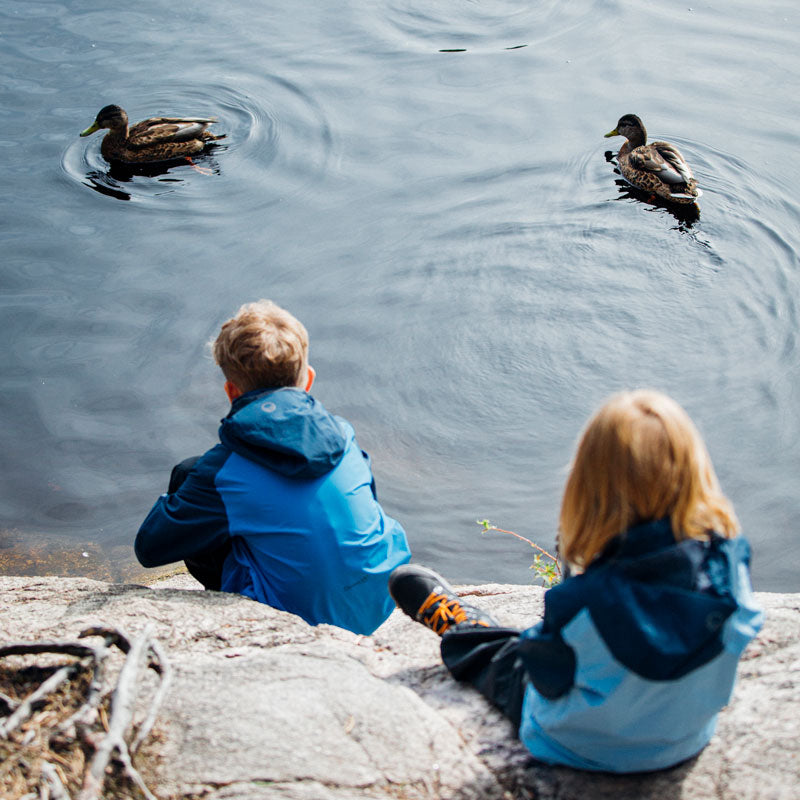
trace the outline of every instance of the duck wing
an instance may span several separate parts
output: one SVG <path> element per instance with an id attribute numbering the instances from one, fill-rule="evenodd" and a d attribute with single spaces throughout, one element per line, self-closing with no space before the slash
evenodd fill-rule
<path id="1" fill-rule="evenodd" d="M 149 119 L 138 123 L 130 129 L 127 144 L 132 147 L 146 147 L 159 144 L 190 141 L 199 138 L 208 125 L 216 121 L 216 118 L 162 118 Z"/>
<path id="2" fill-rule="evenodd" d="M 630 162 L 635 168 L 647 171 L 655 174 L 663 181 L 671 184 L 688 183 L 694 179 L 693 173 L 680 153 L 675 146 L 669 143 L 660 141 L 655 141 L 645 146 L 635 148 L 630 154 Z"/>

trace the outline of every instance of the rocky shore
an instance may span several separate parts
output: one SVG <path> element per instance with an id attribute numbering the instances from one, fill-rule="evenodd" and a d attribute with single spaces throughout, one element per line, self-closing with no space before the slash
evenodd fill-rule
<path id="1" fill-rule="evenodd" d="M 295 617 L 234 595 L 203 592 L 189 576 L 182 574 L 150 586 L 108 584 L 86 579 L 0 577 L 0 642 L 74 638 L 88 626 L 115 627 L 134 637 L 150 623 L 172 666 L 174 676 L 149 743 L 149 786 L 158 798 L 202 797 L 211 800 L 547 800 L 789 800 L 800 797 L 800 594 L 757 594 L 767 614 L 764 628 L 743 656 L 733 702 L 721 714 L 716 737 L 699 757 L 665 772 L 630 776 L 597 775 L 535 764 L 517 740 L 510 725 L 475 692 L 453 682 L 439 662 L 438 637 L 396 612 L 374 635 L 364 638 L 330 626 L 311 627 Z M 461 588 L 505 624 L 525 627 L 541 615 L 543 589 L 526 586 L 488 585 Z"/>

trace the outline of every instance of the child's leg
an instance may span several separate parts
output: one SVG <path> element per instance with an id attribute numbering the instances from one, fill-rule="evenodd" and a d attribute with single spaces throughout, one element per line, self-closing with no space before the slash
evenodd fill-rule
<path id="1" fill-rule="evenodd" d="M 185 481 L 194 465 L 200 460 L 201 456 L 194 456 L 186 459 L 174 466 L 171 473 L 167 493 L 172 494 L 176 492 Z"/>
<path id="2" fill-rule="evenodd" d="M 224 562 L 231 550 L 231 542 L 227 542 L 220 549 L 193 559 L 185 559 L 184 563 L 189 573 L 208 590 L 221 591 L 222 571 Z"/>
<path id="3" fill-rule="evenodd" d="M 231 549 L 231 542 L 227 542 L 218 549 L 184 561 L 186 567 L 190 574 L 208 590 L 220 590 L 221 586 L 223 564 Z M 172 494 L 177 491 L 187 478 L 193 467 L 201 456 L 194 456 L 186 459 L 175 466 L 172 471 L 168 488 L 168 494 Z"/>
<path id="4" fill-rule="evenodd" d="M 502 627 L 487 613 L 462 601 L 453 588 L 437 573 L 425 567 L 411 564 L 399 567 L 392 574 L 389 581 L 389 590 L 398 607 L 409 616 L 442 636 L 441 652 L 444 663 L 456 679 L 469 682 L 519 726 L 525 686 L 525 671 L 517 659 L 519 631 Z"/>
<path id="5" fill-rule="evenodd" d="M 525 691 L 527 685 L 526 674 L 518 655 L 519 631 L 507 628 L 458 625 L 445 633 L 442 638 L 441 647 L 442 660 L 455 679 L 469 683 L 505 714 L 513 723 L 515 728 L 519 728 Z"/>

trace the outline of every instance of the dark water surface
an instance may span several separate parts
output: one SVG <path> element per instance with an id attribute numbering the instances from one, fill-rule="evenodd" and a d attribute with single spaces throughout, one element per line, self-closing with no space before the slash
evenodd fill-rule
<path id="1" fill-rule="evenodd" d="M 361 445 L 372 453 L 382 504 L 405 525 L 417 557 L 460 581 L 528 581 L 532 551 L 511 537 L 481 535 L 474 521 L 483 517 L 551 546 L 566 464 L 586 416 L 613 390 L 650 385 L 671 393 L 696 419 L 753 546 L 756 589 L 800 591 L 800 388 L 798 326 L 800 5 L 786 1 L 703 3 L 495 0 L 353 0 L 344 3 L 182 2 L 107 3 L 0 0 L 1 386 L 0 570 L 81 574 L 120 580 L 138 577 L 131 540 L 176 460 L 210 447 L 227 406 L 221 380 L 204 344 L 243 301 L 269 296 L 298 315 L 310 330 L 318 400 L 354 422 Z M 228 140 L 202 163 L 212 175 L 182 165 L 149 177 L 115 174 L 99 155 L 100 136 L 77 138 L 107 103 L 120 103 L 134 120 L 155 115 L 216 115 Z M 678 144 L 705 190 L 698 220 L 682 218 L 628 194 L 604 153 L 623 141 L 602 138 L 626 111 L 640 114 L 652 135 Z"/>

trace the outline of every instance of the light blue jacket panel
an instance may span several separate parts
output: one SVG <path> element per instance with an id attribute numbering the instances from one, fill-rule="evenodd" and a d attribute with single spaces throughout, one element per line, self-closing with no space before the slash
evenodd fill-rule
<path id="1" fill-rule="evenodd" d="M 272 471 L 237 454 L 232 454 L 214 479 L 233 535 L 232 551 L 224 564 L 222 590 L 237 592 L 274 607 L 292 612 L 315 624 L 326 622 L 368 635 L 388 617 L 395 605 L 387 591 L 388 574 L 397 566 L 409 560 L 410 554 L 402 527 L 384 513 L 372 493 L 372 476 L 368 462 L 357 445 L 351 426 L 339 420 L 347 435 L 342 459 L 333 470 L 317 478 L 299 480 Z"/>

